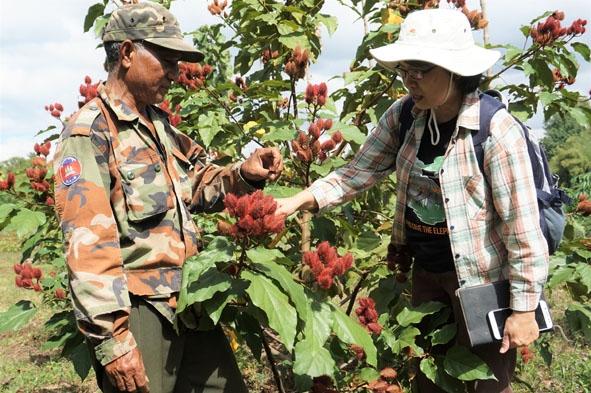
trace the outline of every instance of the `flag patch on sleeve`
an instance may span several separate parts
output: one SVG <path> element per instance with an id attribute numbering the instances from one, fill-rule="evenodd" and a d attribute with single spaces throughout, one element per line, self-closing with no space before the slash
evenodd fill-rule
<path id="1" fill-rule="evenodd" d="M 62 162 L 60 166 L 59 171 L 63 184 L 68 186 L 76 182 L 80 178 L 81 172 L 81 163 L 76 157 L 72 156 L 67 156 Z"/>

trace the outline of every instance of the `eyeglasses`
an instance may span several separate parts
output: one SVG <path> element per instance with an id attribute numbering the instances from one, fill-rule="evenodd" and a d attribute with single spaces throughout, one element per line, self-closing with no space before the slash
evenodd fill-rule
<path id="1" fill-rule="evenodd" d="M 409 76 L 416 80 L 422 80 L 426 74 L 436 68 L 436 66 L 432 66 L 426 69 L 405 69 L 397 67 L 394 68 L 394 72 L 395 72 L 403 79 L 407 78 Z"/>

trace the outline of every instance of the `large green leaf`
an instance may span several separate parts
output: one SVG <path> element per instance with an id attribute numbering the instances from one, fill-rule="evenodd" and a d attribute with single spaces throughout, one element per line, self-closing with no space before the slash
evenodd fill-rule
<path id="1" fill-rule="evenodd" d="M 434 357 L 429 356 L 421 360 L 420 365 L 421 371 L 437 386 L 449 393 L 465 393 L 465 385 L 459 380 L 454 378 L 445 372 L 444 368 L 438 363 Z"/>
<path id="2" fill-rule="evenodd" d="M 304 334 L 307 340 L 311 340 L 315 342 L 317 346 L 323 346 L 330 335 L 333 319 L 330 306 L 325 302 L 318 299 L 312 299 L 309 306 L 308 316 L 305 321 Z"/>
<path id="3" fill-rule="evenodd" d="M 314 377 L 325 375 L 332 375 L 335 371 L 336 364 L 330 353 L 325 347 L 317 345 L 313 340 L 304 339 L 298 342 L 295 347 L 294 374 L 303 376 Z"/>
<path id="4" fill-rule="evenodd" d="M 485 362 L 476 355 L 470 351 L 467 347 L 459 345 L 455 345 L 447 351 L 444 362 L 445 371 L 450 375 L 456 378 L 464 381 L 496 379 L 492 372 Z"/>
<path id="5" fill-rule="evenodd" d="M 402 326 L 408 326 L 412 324 L 420 322 L 426 315 L 432 314 L 438 311 L 445 306 L 444 304 L 439 302 L 427 302 L 417 307 L 407 308 L 403 309 L 396 317 L 397 322 Z"/>
<path id="6" fill-rule="evenodd" d="M 247 254 L 250 260 L 259 262 L 253 262 L 252 266 L 255 270 L 260 272 L 277 282 L 279 287 L 288 294 L 291 302 L 297 310 L 299 319 L 304 321 L 307 319 L 308 305 L 308 299 L 304 291 L 303 287 L 295 282 L 291 273 L 284 267 L 274 262 L 270 262 L 274 259 L 278 260 L 283 259 L 290 262 L 279 250 L 271 250 L 260 247 L 259 248 L 248 250 Z"/>
<path id="7" fill-rule="evenodd" d="M 246 291 L 254 305 L 264 311 L 268 319 L 269 326 L 279 333 L 282 342 L 288 351 L 292 351 L 296 334 L 297 322 L 297 316 L 295 308 L 291 305 L 288 298 L 271 280 L 264 276 L 244 269 L 242 277 L 252 282 Z"/>
<path id="8" fill-rule="evenodd" d="M 6 332 L 10 330 L 17 330 L 26 325 L 31 318 L 37 313 L 37 309 L 31 301 L 21 300 L 9 308 L 6 312 L 0 314 L 0 332 Z"/>
<path id="9" fill-rule="evenodd" d="M 394 353 L 398 354 L 402 353 L 405 348 L 412 348 L 414 354 L 419 356 L 423 354 L 423 349 L 416 344 L 416 337 L 420 334 L 420 330 L 418 328 L 410 326 L 399 330 L 394 331 L 386 330 L 381 333 L 381 337 L 386 345 L 391 348 Z"/>
<path id="10" fill-rule="evenodd" d="M 30 234 L 37 232 L 38 228 L 46 222 L 46 217 L 44 213 L 32 211 L 28 209 L 23 208 L 10 220 L 15 227 L 17 232 L 18 237 L 24 237 Z"/>
<path id="11" fill-rule="evenodd" d="M 342 341 L 348 344 L 356 344 L 362 346 L 365 352 L 367 363 L 373 366 L 377 366 L 377 351 L 374 343 L 371 337 L 364 327 L 355 321 L 336 305 L 331 304 L 333 319 L 332 329 L 339 338 Z"/>

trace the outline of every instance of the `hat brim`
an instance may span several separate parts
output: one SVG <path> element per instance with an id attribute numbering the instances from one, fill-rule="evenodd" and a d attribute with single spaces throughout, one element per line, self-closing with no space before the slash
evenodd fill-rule
<path id="1" fill-rule="evenodd" d="M 203 53 L 194 47 L 183 40 L 176 38 L 147 38 L 143 40 L 162 47 L 180 52 L 181 56 L 180 60 L 187 62 L 196 63 L 202 61 L 205 57 Z"/>
<path id="2" fill-rule="evenodd" d="M 420 61 L 430 63 L 441 67 L 461 76 L 472 76 L 480 74 L 484 72 L 494 64 L 502 56 L 499 52 L 476 46 L 468 48 L 454 50 L 423 47 L 395 43 L 378 48 L 370 49 L 370 53 L 379 64 L 392 72 L 395 66 L 403 61 Z"/>

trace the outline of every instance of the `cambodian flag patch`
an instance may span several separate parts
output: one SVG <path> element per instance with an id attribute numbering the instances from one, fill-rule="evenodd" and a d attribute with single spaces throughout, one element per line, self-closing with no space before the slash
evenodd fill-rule
<path id="1" fill-rule="evenodd" d="M 62 162 L 59 169 L 60 174 L 63 184 L 69 186 L 74 183 L 80 178 L 81 172 L 81 165 L 79 161 L 76 157 L 72 156 L 67 156 Z"/>

